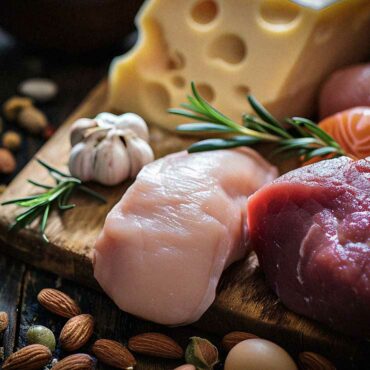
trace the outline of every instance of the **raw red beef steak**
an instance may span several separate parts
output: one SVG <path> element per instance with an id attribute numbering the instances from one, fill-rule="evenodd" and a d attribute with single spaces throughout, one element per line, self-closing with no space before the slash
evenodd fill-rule
<path id="1" fill-rule="evenodd" d="M 370 337 L 370 158 L 356 161 L 344 157 L 336 159 L 327 160 L 289 172 L 255 193 L 248 201 L 248 223 L 252 243 L 269 284 L 287 307 L 296 312 L 318 320 L 338 330 L 357 336 Z"/>

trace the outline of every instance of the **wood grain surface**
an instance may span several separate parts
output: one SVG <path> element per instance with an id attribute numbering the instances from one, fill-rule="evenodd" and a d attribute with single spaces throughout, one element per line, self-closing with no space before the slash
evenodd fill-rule
<path id="1" fill-rule="evenodd" d="M 95 320 L 94 334 L 89 341 L 79 352 L 91 353 L 91 346 L 96 339 L 106 338 L 116 340 L 126 345 L 131 336 L 148 332 L 160 332 L 168 335 L 175 339 L 185 349 L 190 336 L 198 335 L 207 338 L 217 345 L 219 338 L 192 327 L 168 328 L 149 322 L 141 320 L 119 310 L 109 298 L 96 290 L 87 288 L 68 280 L 64 280 L 53 274 L 30 267 L 0 255 L 0 278 L 2 283 L 0 287 L 0 311 L 6 311 L 9 316 L 9 326 L 2 337 L 0 334 L 0 370 L 3 357 L 7 357 L 14 351 L 27 345 L 26 333 L 31 325 L 44 325 L 52 330 L 57 340 L 56 349 L 53 353 L 53 360 L 60 359 L 70 354 L 61 349 L 58 338 L 62 328 L 67 320 L 48 311 L 37 302 L 37 295 L 40 290 L 46 288 L 57 288 L 73 297 L 79 305 L 84 313 L 92 314 Z M 171 370 L 182 364 L 184 360 L 170 360 L 134 354 L 138 364 L 135 370 Z M 112 370 L 112 368 L 99 362 L 95 370 Z"/>
<path id="2" fill-rule="evenodd" d="M 295 314 L 286 309 L 266 286 L 263 275 L 257 265 L 255 256 L 251 255 L 249 259 L 234 265 L 225 272 L 219 286 L 216 301 L 196 325 L 201 328 L 221 335 L 232 330 L 246 330 L 281 344 L 294 355 L 303 350 L 312 350 L 323 354 L 336 361 L 339 369 L 358 369 L 366 365 L 366 359 L 370 349 L 370 345 L 362 341 L 350 338 L 330 330 L 322 325 Z M 15 206 L 0 207 L 0 250 L 36 266 L 91 287 L 98 288 L 92 274 L 91 253 L 95 239 L 102 227 L 106 214 L 122 195 L 129 184 L 108 189 L 95 185 L 94 188 L 106 196 L 109 201 L 105 206 L 81 195 L 75 201 L 79 206 L 63 214 L 53 213 L 46 230 L 50 242 L 46 243 L 41 239 L 36 227 L 18 232 L 9 232 L 8 228 L 19 211 Z M 69 141 L 69 125 L 79 117 L 92 117 L 100 112 L 108 110 L 106 102 L 107 85 L 104 81 L 94 90 L 39 152 L 38 157 L 61 169 L 65 169 L 70 148 Z M 26 179 L 30 178 L 43 183 L 50 181 L 47 174 L 35 161 L 31 161 L 11 184 L 1 198 L 2 201 L 36 192 L 32 185 L 26 183 Z M 177 137 L 154 128 L 151 132 L 151 142 L 157 157 L 185 148 L 192 140 Z"/>

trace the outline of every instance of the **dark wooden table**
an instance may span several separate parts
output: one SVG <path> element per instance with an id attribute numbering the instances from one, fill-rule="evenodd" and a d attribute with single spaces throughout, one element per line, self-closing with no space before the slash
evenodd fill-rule
<path id="1" fill-rule="evenodd" d="M 167 333 L 178 340 L 184 348 L 191 335 L 205 335 L 190 327 L 171 329 L 139 320 L 117 309 L 110 299 L 100 293 L 61 279 L 55 275 L 38 270 L 16 260 L 0 255 L 0 311 L 6 311 L 10 318 L 10 325 L 0 342 L 1 351 L 5 357 L 17 349 L 26 345 L 25 335 L 30 325 L 39 324 L 49 327 L 57 336 L 66 320 L 58 317 L 48 312 L 38 304 L 36 297 L 41 288 L 55 287 L 69 294 L 79 302 L 83 311 L 92 314 L 96 320 L 94 338 L 110 338 L 126 343 L 129 337 L 137 333 L 156 331 Z M 47 77 L 55 81 L 59 87 L 59 94 L 52 102 L 39 106 L 47 115 L 53 127 L 57 128 L 81 101 L 84 97 L 106 74 L 112 57 L 121 53 L 131 45 L 133 39 L 122 45 L 121 49 L 114 49 L 77 57 L 29 49 L 17 43 L 0 31 L 0 104 L 17 93 L 17 86 L 23 80 L 30 77 Z M 23 167 L 45 141 L 42 137 L 30 136 L 20 129 L 5 122 L 5 130 L 10 128 L 19 131 L 24 139 L 21 150 L 17 154 L 17 173 Z M 183 362 L 173 361 L 137 356 L 139 364 L 137 369 L 172 369 Z M 0 184 L 7 184 L 15 174 L 11 176 L 0 175 Z M 53 356 L 59 358 L 65 355 L 58 347 Z M 100 363 L 97 369 L 109 369 Z M 91 343 L 82 350 L 88 351 Z"/>

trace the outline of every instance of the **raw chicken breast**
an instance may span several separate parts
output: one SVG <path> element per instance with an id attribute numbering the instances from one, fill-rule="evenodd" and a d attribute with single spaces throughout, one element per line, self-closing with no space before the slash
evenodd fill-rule
<path id="1" fill-rule="evenodd" d="M 248 222 L 252 245 L 256 252 L 269 284 L 287 307 L 296 312 L 318 320 L 338 330 L 358 336 L 370 337 L 370 158 L 356 161 L 343 157 L 324 161 L 300 168 L 284 175 L 255 193 L 248 201 Z"/>
<path id="2" fill-rule="evenodd" d="M 96 244 L 94 274 L 100 285 L 121 309 L 138 316 L 161 324 L 178 325 L 194 322 L 204 313 L 214 300 L 216 287 L 223 270 L 235 261 L 246 255 L 248 238 L 246 229 L 245 206 L 247 197 L 263 185 L 273 180 L 277 175 L 277 170 L 251 149 L 240 149 L 188 154 L 184 152 L 162 158 L 144 167 L 133 184 L 107 217 L 104 228 Z"/>

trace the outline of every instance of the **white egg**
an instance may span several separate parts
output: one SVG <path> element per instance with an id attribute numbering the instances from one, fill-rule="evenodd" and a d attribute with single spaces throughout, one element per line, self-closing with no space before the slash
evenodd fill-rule
<path id="1" fill-rule="evenodd" d="M 297 370 L 297 367 L 290 355 L 281 347 L 270 341 L 262 339 L 249 339 L 239 343 L 231 349 L 226 359 L 224 369 L 229 370 Z"/>
<path id="2" fill-rule="evenodd" d="M 193 365 L 189 364 L 184 364 L 186 365 L 183 365 L 179 367 L 178 367 L 175 369 L 173 370 L 196 370 L 196 369 Z"/>

